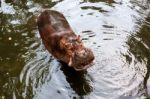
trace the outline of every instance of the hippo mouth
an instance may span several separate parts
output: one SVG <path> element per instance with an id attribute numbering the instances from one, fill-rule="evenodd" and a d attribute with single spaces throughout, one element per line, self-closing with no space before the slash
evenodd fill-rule
<path id="1" fill-rule="evenodd" d="M 92 62 L 86 65 L 82 65 L 77 67 L 73 67 L 76 71 L 80 71 L 85 70 L 90 67 L 94 65 L 94 61 L 92 61 Z"/>

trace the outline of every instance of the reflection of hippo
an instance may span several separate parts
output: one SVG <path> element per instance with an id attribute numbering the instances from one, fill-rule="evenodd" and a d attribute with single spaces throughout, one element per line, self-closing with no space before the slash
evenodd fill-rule
<path id="1" fill-rule="evenodd" d="M 86 69 L 91 66 L 92 61 L 94 60 L 94 56 L 92 51 L 89 49 L 84 47 L 84 46 L 80 38 L 80 36 L 75 35 L 75 34 L 72 30 L 64 16 L 60 13 L 56 11 L 49 10 L 45 10 L 47 11 L 42 12 L 38 19 L 38 27 L 40 34 L 41 37 L 44 44 L 46 48 L 53 56 L 59 60 L 60 60 L 68 64 L 69 66 L 74 67 L 75 70 L 81 70 Z"/>

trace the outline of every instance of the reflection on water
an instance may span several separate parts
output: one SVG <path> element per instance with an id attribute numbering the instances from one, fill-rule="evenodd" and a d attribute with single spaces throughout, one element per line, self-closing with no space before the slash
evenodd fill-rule
<path id="1" fill-rule="evenodd" d="M 149 75 L 150 71 L 150 10 L 150 4 L 149 0 L 73 0 L 26 0 L 1 0 L 0 15 L 0 91 L 0 99 L 110 99 L 108 98 L 119 99 L 146 98 L 150 97 L 150 79 Z M 36 24 L 36 17 L 45 9 L 53 9 L 62 12 L 66 17 L 74 31 L 82 37 L 82 39 L 86 46 L 92 49 L 96 58 L 94 66 L 88 69 L 87 71 L 77 72 L 58 61 L 46 51 L 41 41 Z"/>
<path id="2" fill-rule="evenodd" d="M 86 76 L 88 76 L 87 71 L 76 72 L 73 68 L 69 68 L 65 63 L 62 63 L 62 68 L 61 69 L 64 73 L 66 77 L 66 79 L 75 92 L 80 96 L 82 96 L 88 94 L 92 91 L 92 87 L 87 83 L 90 81 L 87 81 L 91 79 L 86 79 Z"/>
<path id="3" fill-rule="evenodd" d="M 144 79 L 141 83 L 141 87 L 146 90 L 145 94 L 148 96 L 150 95 L 149 90 L 149 82 L 148 82 L 150 70 L 150 38 L 149 40 L 150 36 L 149 32 L 150 30 L 150 17 L 149 17 L 143 22 L 145 23 L 141 23 L 142 25 L 140 31 L 138 31 L 136 35 L 130 37 L 129 41 L 128 42 L 129 47 L 129 51 L 134 54 L 136 64 L 135 62 L 136 65 L 137 63 L 136 61 L 140 62 L 141 64 L 145 64 L 145 65 L 147 69 L 146 71 L 145 69 L 144 76 L 143 74 Z M 138 66 L 137 71 L 140 72 L 138 69 L 141 67 L 139 67 Z"/>
<path id="4" fill-rule="evenodd" d="M 82 0 L 85 2 L 93 2 L 91 3 L 102 2 L 111 3 L 115 3 L 115 1 L 113 0 Z"/>

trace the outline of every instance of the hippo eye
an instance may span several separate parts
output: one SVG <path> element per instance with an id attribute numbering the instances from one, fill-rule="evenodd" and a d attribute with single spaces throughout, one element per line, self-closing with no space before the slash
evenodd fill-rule
<path id="1" fill-rule="evenodd" d="M 73 43 L 66 43 L 65 47 L 68 49 L 71 49 L 73 45 L 71 44 Z"/>
<path id="2" fill-rule="evenodd" d="M 66 43 L 66 47 L 70 46 L 70 43 Z"/>

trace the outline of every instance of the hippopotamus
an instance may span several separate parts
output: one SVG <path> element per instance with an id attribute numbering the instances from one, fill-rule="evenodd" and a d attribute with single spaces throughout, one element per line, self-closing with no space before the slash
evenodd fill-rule
<path id="1" fill-rule="evenodd" d="M 71 28 L 64 15 L 57 11 L 51 10 L 44 10 L 39 16 L 37 20 L 38 29 L 43 43 L 44 44 L 46 49 L 57 59 L 65 63 L 69 66 L 74 68 L 76 71 L 85 70 L 89 67 L 93 65 L 90 64 L 92 64 L 94 59 L 94 55 L 90 48 L 85 47 L 82 41 L 80 36 L 75 34 Z"/>

